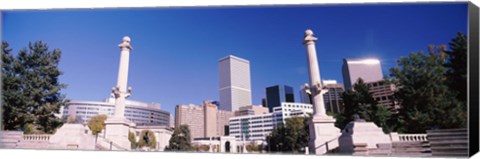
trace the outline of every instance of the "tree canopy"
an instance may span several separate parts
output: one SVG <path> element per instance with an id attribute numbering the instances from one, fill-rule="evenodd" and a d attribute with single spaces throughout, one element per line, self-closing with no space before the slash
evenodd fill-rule
<path id="1" fill-rule="evenodd" d="M 64 105 L 64 95 L 59 91 L 67 86 L 58 82 L 58 78 L 62 73 L 58 68 L 62 52 L 58 49 L 49 50 L 48 45 L 40 40 L 34 43 L 30 43 L 28 48 L 21 49 L 15 57 L 12 53 L 7 42 L 2 42 L 2 100 L 3 108 L 2 112 L 3 118 L 3 129 L 8 130 L 24 130 L 26 125 L 32 124 L 36 131 L 43 133 L 52 133 L 58 127 L 62 125 L 62 120 L 53 115 L 59 112 L 60 106 Z"/>
<path id="2" fill-rule="evenodd" d="M 91 117 L 88 123 L 88 126 L 89 128 L 92 132 L 92 134 L 98 136 L 98 135 L 105 127 L 105 121 L 107 118 L 107 116 L 103 114 L 99 115 L 98 115 Z"/>
<path id="3" fill-rule="evenodd" d="M 310 119 L 310 117 L 293 117 L 285 119 L 285 124 L 279 123 L 267 137 L 266 140 L 268 144 L 267 150 L 275 152 L 290 152 L 295 153 L 304 152 L 307 145 L 308 147 L 309 139 L 309 127 L 308 122 Z"/>
<path id="4" fill-rule="evenodd" d="M 142 147 L 146 147 L 151 149 L 155 149 L 156 147 L 156 140 L 154 132 L 150 130 L 142 130 L 142 132 L 140 134 L 138 142 L 137 141 L 137 146 L 141 148 Z"/>
<path id="5" fill-rule="evenodd" d="M 431 129 L 448 128 L 457 128 L 466 127 L 467 114 L 466 110 L 461 101 L 456 98 L 456 92 L 449 88 L 447 77 L 446 58 L 448 58 L 444 52 L 444 47 L 439 47 L 435 50 L 431 46 L 427 55 L 421 51 L 417 53 L 411 53 L 408 57 L 404 57 L 397 61 L 399 67 L 390 69 L 394 81 L 399 89 L 394 93 L 401 106 L 399 110 L 399 132 L 416 133 L 423 133 L 427 130 Z"/>
<path id="6" fill-rule="evenodd" d="M 182 125 L 179 127 L 175 128 L 174 132 L 172 136 L 169 141 L 169 145 L 164 149 L 167 151 L 190 151 L 192 150 L 191 139 L 190 129 L 189 129 L 188 125 Z"/>
<path id="7" fill-rule="evenodd" d="M 447 82 L 452 91 L 455 91 L 456 96 L 458 100 L 462 102 L 465 110 L 466 110 L 467 94 L 467 45 L 467 37 L 460 32 L 458 32 L 456 37 L 451 40 L 449 44 L 449 50 L 444 51 L 448 56 L 446 61 L 445 66 L 447 70 L 446 77 L 447 75 Z"/>
<path id="8" fill-rule="evenodd" d="M 135 134 L 133 132 L 129 131 L 128 138 L 129 142 L 130 140 L 131 145 L 131 149 L 136 149 L 138 146 L 138 142 L 136 140 Z"/>
<path id="9" fill-rule="evenodd" d="M 348 90 L 342 93 L 342 97 L 344 104 L 345 109 L 342 113 L 335 115 L 336 119 L 335 125 L 342 130 L 349 122 L 354 121 L 354 115 L 357 114 L 360 118 L 370 122 L 374 122 L 378 126 L 382 127 L 383 131 L 387 133 L 391 131 L 393 125 L 392 116 L 392 112 L 391 108 L 380 104 L 374 99 L 370 91 L 370 87 L 365 83 L 363 79 L 359 78 L 356 83 L 352 87 L 353 89 Z"/>

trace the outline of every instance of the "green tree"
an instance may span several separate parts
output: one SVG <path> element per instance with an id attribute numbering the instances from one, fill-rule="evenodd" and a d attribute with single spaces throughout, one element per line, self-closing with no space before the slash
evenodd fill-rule
<path id="1" fill-rule="evenodd" d="M 139 140 L 137 143 L 138 148 L 147 147 L 151 149 L 155 149 L 156 147 L 156 140 L 154 132 L 150 130 L 144 130 L 140 133 Z"/>
<path id="2" fill-rule="evenodd" d="M 261 149 L 261 145 L 249 144 L 247 145 L 246 146 L 246 150 L 249 152 L 259 152 L 263 149 Z"/>
<path id="3" fill-rule="evenodd" d="M 61 57 L 61 52 L 58 48 L 50 51 L 47 44 L 41 41 L 38 41 L 34 43 L 30 43 L 28 48 L 21 49 L 17 56 L 12 56 L 7 43 L 2 43 L 2 57 L 6 57 L 2 61 L 6 67 L 2 69 L 2 74 L 6 77 L 3 81 L 2 92 L 3 99 L 2 103 L 4 107 L 3 113 L 4 119 L 3 123 L 6 130 L 16 130 L 24 128 L 26 124 L 33 124 L 38 131 L 46 133 L 52 133 L 58 127 L 62 125 L 62 120 L 53 115 L 59 112 L 60 106 L 64 105 L 64 95 L 60 93 L 61 88 L 65 88 L 65 84 L 60 84 L 58 78 L 63 73 L 57 68 Z"/>
<path id="4" fill-rule="evenodd" d="M 198 152 L 208 152 L 210 148 L 210 146 L 208 145 L 194 145 L 193 144 L 192 149 Z"/>
<path id="5" fill-rule="evenodd" d="M 33 123 L 33 118 L 24 100 L 18 100 L 22 98 L 21 84 L 21 80 L 17 72 L 20 66 L 17 62 L 17 60 L 12 54 L 12 49 L 9 48 L 9 44 L 3 40 L 1 54 L 2 52 L 2 94 L 2 108 L 1 112 L 2 114 L 2 130 L 19 130 L 25 128 L 27 123 Z M 31 128 L 29 132 L 32 132 Z"/>
<path id="6" fill-rule="evenodd" d="M 131 145 L 131 149 L 136 149 L 138 146 L 138 144 L 136 140 L 135 134 L 133 132 L 129 131 L 128 138 L 129 142 L 130 140 Z"/>
<path id="7" fill-rule="evenodd" d="M 392 118 L 392 112 L 391 108 L 381 105 L 375 100 L 370 92 L 370 88 L 360 77 L 352 87 L 353 89 L 348 90 L 343 93 L 342 96 L 345 108 L 343 112 L 335 116 L 336 117 L 336 121 L 335 125 L 339 128 L 342 129 L 350 122 L 354 120 L 354 115 L 358 114 L 360 118 L 370 122 L 374 122 L 378 126 L 382 127 L 383 131 L 386 133 L 390 132 L 395 124 L 391 122 Z"/>
<path id="8" fill-rule="evenodd" d="M 452 39 L 449 43 L 449 50 L 444 51 L 448 56 L 445 65 L 447 69 L 447 80 L 448 84 L 452 91 L 456 91 L 456 97 L 463 103 L 464 109 L 466 112 L 467 92 L 467 47 L 468 49 L 467 37 L 460 32 L 458 32 L 456 37 Z"/>
<path id="9" fill-rule="evenodd" d="M 292 150 L 287 146 L 289 145 L 286 140 L 286 131 L 287 131 L 285 126 L 283 123 L 279 123 L 266 138 L 268 146 L 269 151 L 274 152 L 284 152 Z"/>
<path id="10" fill-rule="evenodd" d="M 105 121 L 107 118 L 107 116 L 103 114 L 99 115 L 98 115 L 91 117 L 88 123 L 88 125 L 89 129 L 93 132 L 91 133 L 96 136 L 96 141 L 98 137 L 98 134 L 102 132 L 102 131 L 105 127 Z"/>
<path id="11" fill-rule="evenodd" d="M 285 125 L 282 123 L 277 124 L 276 128 L 272 132 L 272 133 L 267 136 L 267 141 L 268 145 L 267 147 L 270 151 L 277 152 L 290 152 L 295 153 L 304 152 L 306 146 L 308 146 L 309 138 L 309 131 L 308 122 L 310 119 L 310 117 L 292 117 L 285 120 Z"/>
<path id="12" fill-rule="evenodd" d="M 423 133 L 427 130 L 441 128 L 462 128 L 466 127 L 467 114 L 462 108 L 461 102 L 455 98 L 455 92 L 449 90 L 446 78 L 447 69 L 444 67 L 445 63 L 445 55 L 441 50 L 433 51 L 430 48 L 430 54 L 428 55 L 422 52 L 412 53 L 407 57 L 404 57 L 397 61 L 398 67 L 390 70 L 393 81 L 398 87 L 395 96 L 401 106 L 399 110 L 398 118 L 400 127 L 398 129 L 399 132 L 415 133 Z"/>
<path id="13" fill-rule="evenodd" d="M 167 151 L 190 151 L 192 150 L 191 139 L 190 131 L 188 125 L 181 125 L 180 127 L 176 128 L 175 129 L 173 134 L 169 141 L 169 145 L 164 149 Z"/>

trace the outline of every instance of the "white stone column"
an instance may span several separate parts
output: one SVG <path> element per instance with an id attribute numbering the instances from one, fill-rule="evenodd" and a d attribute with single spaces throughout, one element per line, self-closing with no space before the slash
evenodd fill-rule
<path id="1" fill-rule="evenodd" d="M 126 98 L 128 98 L 131 94 L 131 88 L 127 88 L 128 75 L 129 59 L 129 54 L 132 49 L 131 44 L 131 39 L 127 36 L 122 38 L 122 43 L 118 45 L 121 50 L 120 56 L 120 60 L 118 74 L 117 83 L 116 87 L 112 87 L 112 93 L 115 97 L 115 113 L 113 117 L 109 118 L 105 121 L 106 127 L 106 132 L 105 137 L 116 144 L 121 146 L 126 149 L 130 149 L 130 142 L 128 139 L 128 134 L 130 131 L 130 129 L 135 127 L 135 124 L 131 121 L 127 120 L 124 115 Z"/>
<path id="2" fill-rule="evenodd" d="M 119 69 L 118 72 L 117 84 L 115 88 L 113 88 L 112 92 L 115 96 L 116 99 L 115 104 L 115 115 L 114 113 L 115 118 L 124 118 L 125 105 L 125 101 L 130 95 L 131 88 L 127 90 L 128 73 L 129 63 L 129 58 L 130 52 L 132 48 L 131 43 L 131 39 L 127 36 L 125 36 L 122 43 L 118 45 L 121 50 L 120 57 Z"/>
<path id="3" fill-rule="evenodd" d="M 317 42 L 317 38 L 313 36 L 313 32 L 310 30 L 306 30 L 305 33 L 304 45 L 306 46 L 307 52 L 307 56 L 309 68 L 310 82 L 310 86 L 309 86 L 311 94 L 313 106 L 314 114 L 315 117 L 326 116 L 325 107 L 324 105 L 323 94 L 327 92 L 329 90 L 323 88 L 321 81 L 319 67 L 317 59 L 317 55 L 315 45 L 316 40 Z"/>
<path id="4" fill-rule="evenodd" d="M 337 141 L 335 144 L 329 143 L 327 147 L 326 143 L 336 139 L 340 134 L 340 130 L 334 126 L 335 120 L 333 117 L 326 115 L 323 97 L 323 94 L 329 90 L 323 88 L 320 76 L 320 72 L 315 45 L 317 38 L 313 36 L 313 31 L 309 29 L 305 31 L 305 36 L 303 44 L 306 46 L 310 81 L 309 91 L 311 95 L 312 99 L 312 103 L 314 112 L 312 119 L 309 123 L 310 137 L 309 149 L 316 154 L 323 154 L 332 149 L 339 146 Z"/>

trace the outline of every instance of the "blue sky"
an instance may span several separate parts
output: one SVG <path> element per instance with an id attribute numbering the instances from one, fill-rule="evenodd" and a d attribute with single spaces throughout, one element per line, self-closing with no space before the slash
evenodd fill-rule
<path id="1" fill-rule="evenodd" d="M 296 101 L 300 85 L 308 81 L 307 57 L 302 42 L 305 29 L 312 29 L 318 39 L 316 46 L 322 79 L 334 79 L 343 84 L 341 72 L 342 58 L 374 57 L 381 59 L 383 74 L 389 74 L 388 69 L 395 66 L 395 60 L 410 53 L 425 50 L 429 44 L 446 44 L 459 32 L 467 33 L 467 3 L 419 4 L 344 5 L 235 7 L 211 7 L 118 9 L 47 10 L 25 11 L 3 11 L 2 28 L 2 39 L 9 42 L 15 53 L 27 46 L 29 42 L 40 40 L 47 42 L 51 48 L 61 48 L 62 58 L 59 68 L 65 73 L 59 79 L 69 86 L 62 91 L 68 99 L 98 101 L 109 96 L 111 89 L 116 83 L 120 51 L 117 46 L 124 35 L 130 35 L 134 49 L 131 53 L 128 85 L 133 87 L 132 100 L 161 103 L 163 109 L 173 113 L 176 104 L 199 104 L 206 99 L 219 100 L 218 60 L 230 54 L 250 60 L 253 104 L 260 104 L 266 87 L 279 84 L 285 84 L 294 87 Z"/>

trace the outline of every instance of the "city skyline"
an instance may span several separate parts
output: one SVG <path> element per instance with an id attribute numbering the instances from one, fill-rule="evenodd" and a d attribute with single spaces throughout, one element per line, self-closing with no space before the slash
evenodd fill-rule
<path id="1" fill-rule="evenodd" d="M 78 100 L 99 101 L 109 96 L 112 87 L 116 81 L 119 52 L 117 45 L 121 36 L 128 35 L 132 38 L 131 68 L 128 85 L 133 87 L 131 100 L 160 103 L 163 109 L 173 113 L 176 105 L 181 104 L 198 103 L 206 99 L 219 100 L 218 88 L 218 59 L 231 54 L 250 60 L 252 88 L 252 104 L 260 105 L 266 87 L 279 84 L 297 87 L 308 81 L 305 50 L 301 44 L 304 29 L 312 29 L 319 40 L 316 45 L 318 52 L 322 78 L 338 80 L 342 84 L 341 66 L 343 58 L 375 57 L 381 60 L 383 74 L 388 74 L 388 69 L 395 66 L 394 61 L 413 52 L 426 49 L 429 44 L 445 44 L 459 32 L 466 33 L 466 4 L 403 4 L 401 5 L 349 5 L 345 6 L 323 5 L 319 6 L 261 7 L 188 8 L 128 9 L 69 10 L 33 11 L 5 11 L 3 22 L 3 40 L 9 42 L 14 53 L 27 46 L 29 41 L 42 40 L 48 43 L 51 48 L 60 48 L 63 52 L 60 68 L 65 74 L 59 77 L 61 82 L 69 86 L 61 92 L 66 93 L 68 99 Z M 440 22 L 446 19 L 453 22 L 446 24 Z M 444 27 L 430 26 L 436 22 Z M 44 22 L 48 19 L 56 19 L 52 22 Z"/>

